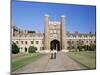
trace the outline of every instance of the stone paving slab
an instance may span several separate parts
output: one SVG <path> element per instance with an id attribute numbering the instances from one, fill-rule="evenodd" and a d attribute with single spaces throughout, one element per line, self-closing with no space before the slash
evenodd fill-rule
<path id="1" fill-rule="evenodd" d="M 26 66 L 19 69 L 12 73 L 26 73 L 41 72 L 56 71 L 60 71 L 67 70 L 65 71 L 70 70 L 76 70 L 87 69 L 85 67 L 75 61 L 68 57 L 65 53 L 61 52 L 58 52 L 57 54 L 57 58 L 55 59 L 50 59 L 50 54 L 45 55 L 47 56 L 42 57 L 38 60 L 27 65 Z"/>
<path id="2" fill-rule="evenodd" d="M 76 70 L 87 69 L 81 65 L 70 58 L 64 53 L 60 52 L 57 54 L 57 58 L 50 61 L 47 66 L 45 70 L 46 71 L 57 71 L 70 70 Z"/>

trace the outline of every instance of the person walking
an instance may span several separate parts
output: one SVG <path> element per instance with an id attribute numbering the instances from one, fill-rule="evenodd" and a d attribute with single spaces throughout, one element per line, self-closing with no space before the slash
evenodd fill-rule
<path id="1" fill-rule="evenodd" d="M 55 48 L 53 51 L 54 55 L 54 59 L 56 59 L 57 51 Z"/>
<path id="2" fill-rule="evenodd" d="M 51 54 L 51 58 L 52 60 L 54 56 L 53 52 L 54 53 L 52 48 L 50 52 Z"/>

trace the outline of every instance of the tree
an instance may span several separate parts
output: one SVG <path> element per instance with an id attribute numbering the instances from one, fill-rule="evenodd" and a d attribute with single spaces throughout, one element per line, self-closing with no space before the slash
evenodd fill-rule
<path id="1" fill-rule="evenodd" d="M 68 49 L 71 50 L 72 48 L 72 42 L 70 41 L 68 41 L 68 46 L 69 44 Z"/>
<path id="2" fill-rule="evenodd" d="M 79 40 L 78 42 L 77 40 L 77 49 L 80 51 L 84 50 L 83 49 L 83 45 L 84 45 L 83 41 Z"/>
<path id="3" fill-rule="evenodd" d="M 89 50 L 90 51 L 95 51 L 96 49 L 96 44 L 90 43 Z"/>
<path id="4" fill-rule="evenodd" d="M 37 49 L 36 47 L 32 46 L 31 45 L 28 49 L 28 52 L 31 53 L 35 53 Z"/>
<path id="5" fill-rule="evenodd" d="M 88 51 L 89 46 L 88 45 L 84 45 L 83 48 L 85 51 Z"/>
<path id="6" fill-rule="evenodd" d="M 13 42 L 12 45 L 12 53 L 15 54 L 19 53 L 19 48 L 16 44 L 16 43 Z"/>
<path id="7" fill-rule="evenodd" d="M 77 48 L 80 50 L 78 51 L 82 51 L 83 47 L 84 46 L 78 46 Z"/>

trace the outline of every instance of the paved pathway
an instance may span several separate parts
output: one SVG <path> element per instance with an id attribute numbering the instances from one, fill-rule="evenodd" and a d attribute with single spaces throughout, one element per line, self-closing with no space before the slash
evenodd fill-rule
<path id="1" fill-rule="evenodd" d="M 50 59 L 50 54 L 45 55 L 47 56 L 42 57 L 38 60 L 21 68 L 17 70 L 14 72 L 12 73 L 27 73 L 40 72 L 55 71 L 71 70 L 74 70 L 87 69 L 81 65 L 70 58 L 64 53 L 62 52 L 58 52 L 57 57 L 56 59 Z"/>

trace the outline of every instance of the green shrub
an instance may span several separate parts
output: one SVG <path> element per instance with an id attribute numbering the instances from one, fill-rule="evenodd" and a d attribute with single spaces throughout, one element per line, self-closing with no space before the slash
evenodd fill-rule
<path id="1" fill-rule="evenodd" d="M 96 45 L 94 44 L 90 44 L 89 49 L 91 51 L 95 51 L 96 49 Z"/>
<path id="2" fill-rule="evenodd" d="M 84 46 L 78 46 L 77 48 L 80 50 L 78 51 L 82 51 L 83 47 Z"/>
<path id="3" fill-rule="evenodd" d="M 84 45 L 83 47 L 85 51 L 89 50 L 89 46 L 88 45 Z"/>
<path id="4" fill-rule="evenodd" d="M 37 49 L 36 47 L 32 46 L 31 45 L 28 49 L 28 52 L 31 53 L 35 53 Z"/>
<path id="5" fill-rule="evenodd" d="M 85 51 L 95 51 L 96 49 L 96 45 L 95 44 L 92 44 L 88 45 L 84 45 L 83 47 Z"/>
<path id="6" fill-rule="evenodd" d="M 12 53 L 15 54 L 19 53 L 19 49 L 17 45 L 14 43 L 12 45 Z"/>

